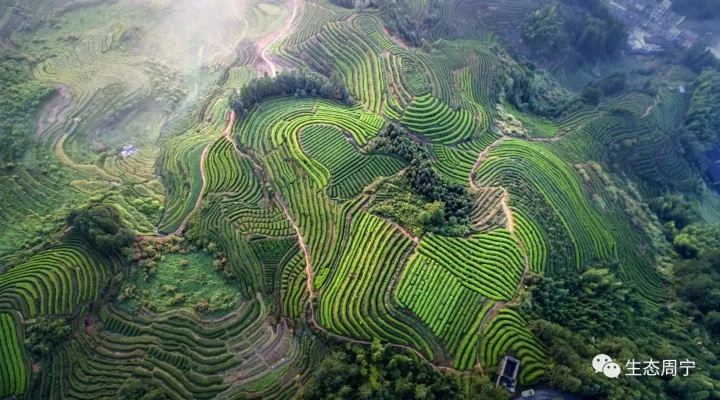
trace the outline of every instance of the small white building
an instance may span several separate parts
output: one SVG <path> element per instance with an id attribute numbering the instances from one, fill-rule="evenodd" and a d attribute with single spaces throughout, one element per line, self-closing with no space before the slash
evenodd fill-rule
<path id="1" fill-rule="evenodd" d="M 653 11 L 651 13 L 651 19 L 653 20 L 657 20 L 665 14 L 670 8 L 672 6 L 672 2 L 669 0 L 663 0 L 659 5 L 655 7 Z"/>

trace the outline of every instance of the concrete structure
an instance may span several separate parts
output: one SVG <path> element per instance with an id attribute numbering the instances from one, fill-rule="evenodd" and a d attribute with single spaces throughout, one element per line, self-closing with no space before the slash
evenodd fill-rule
<path id="1" fill-rule="evenodd" d="M 517 359 L 509 356 L 505 356 L 500 364 L 499 375 L 496 385 L 497 386 L 503 385 L 502 386 L 512 393 L 515 393 L 517 386 L 517 377 L 520 365 L 520 361 Z"/>
<path id="2" fill-rule="evenodd" d="M 672 2 L 668 0 L 664 0 L 654 8 L 651 13 L 650 16 L 653 21 L 657 21 L 659 19 L 664 15 L 665 15 L 672 5 Z"/>
<path id="3" fill-rule="evenodd" d="M 660 2 L 656 0 L 611 0 L 610 5 L 610 10 L 625 23 L 629 33 L 628 44 L 628 50 L 633 53 L 644 54 L 655 53 L 673 48 L 690 48 L 698 38 L 699 34 L 693 31 L 694 24 L 683 24 L 687 19 L 683 16 L 677 14 L 671 10 L 673 2 L 669 0 L 664 0 Z"/>

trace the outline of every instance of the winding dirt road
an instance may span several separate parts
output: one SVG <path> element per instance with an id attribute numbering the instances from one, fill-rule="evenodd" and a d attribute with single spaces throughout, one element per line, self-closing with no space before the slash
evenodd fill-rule
<path id="1" fill-rule="evenodd" d="M 165 239 L 174 236 L 180 235 L 185 228 L 189 219 L 195 211 L 199 208 L 204 197 L 203 197 L 207 183 L 207 180 L 205 176 L 205 161 L 212 142 L 210 142 L 204 148 L 200 158 L 200 173 L 202 180 L 202 186 L 197 199 L 191 211 L 186 215 L 178 228 L 173 232 L 161 238 Z M 231 110 L 226 127 L 222 134 L 225 137 L 235 146 L 234 141 L 229 137 L 236 118 L 235 112 Z M 238 151 L 237 146 L 234 150 Z"/>
<path id="2" fill-rule="evenodd" d="M 293 22 L 297 16 L 299 7 L 299 2 L 302 0 L 292 0 L 293 9 L 291 15 L 286 18 L 281 29 L 270 34 L 262 38 L 256 42 L 256 51 L 260 58 L 262 64 L 266 65 L 268 70 L 266 70 L 260 65 L 256 65 L 259 76 L 262 76 L 266 71 L 270 77 L 274 77 L 276 74 L 276 66 L 267 56 L 266 52 L 276 41 L 290 34 L 294 27 Z"/>
<path id="3" fill-rule="evenodd" d="M 523 272 L 516 287 L 515 293 L 511 299 L 507 301 L 500 301 L 496 302 L 488 313 L 483 319 L 480 325 L 478 334 L 481 334 L 485 327 L 498 313 L 503 308 L 516 302 L 518 294 L 523 284 L 524 279 L 530 269 L 528 253 L 522 240 L 516 235 L 513 214 L 509 206 L 510 195 L 506 188 L 500 187 L 503 192 L 503 197 L 501 201 L 501 206 L 506 216 L 507 225 L 506 226 L 511 235 L 517 242 L 520 247 L 524 261 L 524 265 Z M 469 177 L 469 183 L 472 189 L 478 189 L 475 183 L 475 178 L 477 171 L 486 159 L 490 151 L 494 148 L 501 142 L 507 139 L 506 137 L 501 137 L 496 140 L 480 153 L 476 162 L 471 170 Z M 482 367 L 478 359 L 477 366 Z M 493 188 L 491 187 L 481 187 L 484 188 Z"/>

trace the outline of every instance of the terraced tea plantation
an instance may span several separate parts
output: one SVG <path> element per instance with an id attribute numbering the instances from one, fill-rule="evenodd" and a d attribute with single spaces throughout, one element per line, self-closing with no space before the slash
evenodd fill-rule
<path id="1" fill-rule="evenodd" d="M 536 334 L 526 310 L 531 293 L 527 287 L 542 278 L 560 279 L 604 262 L 616 264 L 618 277 L 657 312 L 668 299 L 666 275 L 658 267 L 660 222 L 648 216 L 640 229 L 634 205 L 654 193 L 647 187 L 623 190 L 626 182 L 667 176 L 678 188 L 694 185 L 689 165 L 673 151 L 671 134 L 684 116 L 687 99 L 663 89 L 656 99 L 633 92 L 607 98 L 596 108 L 580 106 L 555 117 L 538 115 L 510 102 L 507 71 L 520 68 L 494 33 L 466 20 L 493 8 L 521 19 L 527 2 L 483 1 L 484 9 L 464 0 L 406 2 L 408 18 L 429 18 L 419 25 L 424 36 L 417 48 L 390 28 L 383 9 L 323 0 L 295 0 L 271 2 L 124 0 L 112 1 L 35 1 L 0 12 L 0 52 L 11 39 L 28 61 L 29 76 L 52 91 L 38 107 L 37 132 L 26 132 L 35 146 L 0 170 L 0 399 L 130 399 L 132 391 L 172 399 L 295 398 L 310 386 L 328 351 L 348 343 L 364 346 L 376 341 L 453 382 L 471 399 L 471 379 L 482 378 L 494 386 L 504 356 L 520 360 L 517 384 L 524 389 L 549 380 L 546 361 L 552 351 Z M 674 86 L 690 85 L 696 74 L 685 69 L 665 74 Z M 131 236 L 121 247 L 108 250 L 122 231 L 107 226 L 123 226 Z M 607 174 L 608 164 L 628 167 L 628 176 Z M 65 219 L 80 212 L 93 226 L 83 230 L 83 218 Z M 448 191 L 467 204 L 456 210 Z M 617 149 L 635 139 L 632 152 Z"/>

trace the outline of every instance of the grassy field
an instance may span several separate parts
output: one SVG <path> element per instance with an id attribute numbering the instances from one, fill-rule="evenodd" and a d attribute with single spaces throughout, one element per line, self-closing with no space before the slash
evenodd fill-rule
<path id="1" fill-rule="evenodd" d="M 213 261 L 209 255 L 201 252 L 183 254 L 171 253 L 165 255 L 155 266 L 157 272 L 150 280 L 140 271 L 134 281 L 127 281 L 121 289 L 121 293 L 137 293 L 137 295 L 130 297 L 125 301 L 120 301 L 120 306 L 130 312 L 136 312 L 142 307 L 147 307 L 158 312 L 164 312 L 179 307 L 197 308 L 201 304 L 216 313 L 225 311 L 235 308 L 239 302 L 240 296 L 236 289 L 223 280 L 213 266 Z"/>

